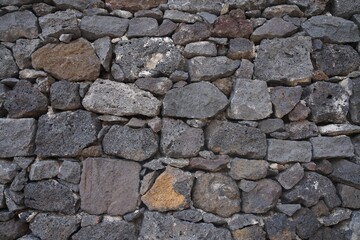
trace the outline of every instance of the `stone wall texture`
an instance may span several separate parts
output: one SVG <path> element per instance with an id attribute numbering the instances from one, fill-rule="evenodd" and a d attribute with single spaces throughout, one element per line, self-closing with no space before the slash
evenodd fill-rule
<path id="1" fill-rule="evenodd" d="M 360 0 L 8 0 L 0 0 L 0 240 L 232 240 L 360 240 Z"/>

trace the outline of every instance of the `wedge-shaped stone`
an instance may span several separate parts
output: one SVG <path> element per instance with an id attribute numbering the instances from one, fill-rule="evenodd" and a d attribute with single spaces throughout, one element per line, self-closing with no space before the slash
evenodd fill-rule
<path id="1" fill-rule="evenodd" d="M 275 17 L 277 18 L 273 18 L 265 23 L 254 31 L 251 36 L 251 40 L 255 42 L 259 42 L 264 39 L 272 39 L 276 37 L 287 37 L 291 35 L 296 32 L 297 28 L 295 25 L 289 22 L 285 21 L 281 18 Z"/>
<path id="2" fill-rule="evenodd" d="M 0 45 L 0 57 L 1 55 L 0 62 L 0 79 L 11 77 L 17 75 L 19 70 L 16 63 L 15 62 L 11 51 L 4 46 L 2 45 Z"/>
<path id="3" fill-rule="evenodd" d="M 313 149 L 313 159 L 332 158 L 336 158 L 353 157 L 354 155 L 354 147 L 352 143 L 350 138 L 346 136 L 338 136 L 336 137 L 315 137 L 310 139 Z"/>
<path id="4" fill-rule="evenodd" d="M 360 173 L 359 175 L 360 169 L 360 165 L 349 161 L 347 160 L 337 160 L 333 162 L 333 169 L 334 169 L 331 175 L 330 176 L 334 181 L 342 183 L 349 185 L 358 189 L 360 189 Z"/>
<path id="5" fill-rule="evenodd" d="M 300 86 L 294 87 L 286 87 L 278 86 L 280 87 L 275 87 L 270 89 L 271 102 L 273 103 L 275 111 L 275 116 L 279 118 L 281 118 L 290 112 L 296 105 L 300 100 L 301 99 L 302 89 Z"/>
<path id="6" fill-rule="evenodd" d="M 312 157 L 312 148 L 310 142 L 306 141 L 294 141 L 284 140 L 272 139 L 268 139 L 268 149 L 266 159 L 270 161 L 279 163 L 300 162 L 310 162 Z"/>

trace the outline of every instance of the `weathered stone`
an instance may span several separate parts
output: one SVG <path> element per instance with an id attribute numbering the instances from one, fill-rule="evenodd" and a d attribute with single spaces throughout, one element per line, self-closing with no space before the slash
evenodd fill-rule
<path id="1" fill-rule="evenodd" d="M 311 209 L 317 217 L 326 216 L 324 215 L 329 215 L 330 211 L 330 210 L 327 206 L 323 200 L 320 200 L 317 204 L 311 207 Z"/>
<path id="2" fill-rule="evenodd" d="M 266 82 L 260 80 L 242 79 L 237 79 L 234 85 L 232 94 L 230 98 L 230 105 L 227 111 L 228 116 L 233 119 L 252 120 L 258 120 L 266 118 L 270 116 L 272 112 L 272 105 L 270 101 L 270 95 L 268 91 Z"/>
<path id="3" fill-rule="evenodd" d="M 358 174 L 360 170 L 360 165 L 354 163 L 347 160 L 338 160 L 336 161 L 332 161 L 334 170 L 330 176 L 334 181 L 346 184 L 355 188 L 360 189 L 360 175 Z"/>
<path id="4" fill-rule="evenodd" d="M 27 10 L 23 11 L 17 11 L 6 14 L 0 17 L 0 41 L 13 42 L 20 38 L 34 39 L 38 37 L 38 28 L 37 19 L 35 15 L 31 12 Z"/>
<path id="5" fill-rule="evenodd" d="M 28 232 L 28 224 L 22 222 L 17 219 L 13 218 L 13 219 L 4 222 L 0 222 L 0 239 L 7 240 L 17 239 L 24 235 Z"/>
<path id="6" fill-rule="evenodd" d="M 140 194 L 143 195 L 151 188 L 156 179 L 159 175 L 159 172 L 157 171 L 153 171 L 145 175 L 141 181 Z"/>
<path id="7" fill-rule="evenodd" d="M 11 51 L 4 46 L 0 44 L 0 79 L 6 78 L 14 76 L 18 73 L 18 68 L 16 64 L 12 55 Z"/>
<path id="8" fill-rule="evenodd" d="M 147 38 L 141 38 L 124 41 L 120 41 L 115 47 L 114 52 L 116 56 L 116 62 L 121 68 L 127 81 L 133 81 L 139 77 L 156 77 L 160 75 L 170 76 L 175 70 L 181 68 L 184 59 L 180 52 L 169 38 Z"/>
<path id="9" fill-rule="evenodd" d="M 312 46 L 310 37 L 296 36 L 291 38 L 279 39 L 265 40 L 261 42 L 255 61 L 255 77 L 258 79 L 274 82 L 284 82 L 289 85 L 296 85 L 299 83 L 308 83 L 311 79 L 313 68 L 310 58 L 310 53 Z"/>
<path id="10" fill-rule="evenodd" d="M 281 118 L 287 114 L 297 105 L 300 100 L 302 92 L 302 88 L 298 86 L 296 87 L 284 87 L 278 86 L 280 87 L 275 87 L 270 89 L 270 97 L 275 109 L 275 116 L 279 118 Z"/>
<path id="11" fill-rule="evenodd" d="M 356 78 L 352 80 L 352 94 L 350 98 L 350 113 L 351 119 L 354 123 L 359 124 L 360 124 L 360 78 Z"/>
<path id="12" fill-rule="evenodd" d="M 290 0 L 286 2 L 297 5 L 301 8 L 302 8 L 305 14 L 305 16 L 311 16 L 318 15 L 324 12 L 328 4 L 329 0 L 319 1 L 298 0 L 297 0 Z"/>
<path id="13" fill-rule="evenodd" d="M 307 107 L 305 102 L 304 101 L 300 101 L 293 109 L 288 115 L 289 120 L 292 121 L 297 121 L 304 120 L 307 118 L 311 111 L 309 107 Z"/>
<path id="14" fill-rule="evenodd" d="M 64 161 L 61 165 L 59 169 L 58 178 L 74 184 L 78 184 L 80 182 L 81 168 L 80 164 L 76 162 L 70 161 Z"/>
<path id="15" fill-rule="evenodd" d="M 360 127 L 356 125 L 348 124 L 350 123 L 347 123 L 343 124 L 331 124 L 323 126 L 320 126 L 318 127 L 320 134 L 325 135 L 333 136 L 342 135 L 348 135 L 353 134 L 360 133 Z"/>
<path id="16" fill-rule="evenodd" d="M 315 123 L 307 121 L 308 120 L 302 120 L 304 121 L 292 122 L 290 123 L 285 126 L 286 131 L 289 133 L 289 138 L 295 140 L 308 139 L 306 138 L 314 137 L 318 135 L 318 129 Z"/>
<path id="17" fill-rule="evenodd" d="M 251 214 L 235 214 L 230 218 L 228 218 L 227 222 L 230 229 L 230 230 L 234 230 L 241 229 L 247 226 L 259 224 L 259 223 L 261 220 L 261 218 L 255 215 Z"/>
<path id="18" fill-rule="evenodd" d="M 153 18 L 157 20 L 159 20 L 163 18 L 163 12 L 159 9 L 151 9 L 149 10 L 140 10 L 134 13 L 134 16 L 138 18 L 139 17 L 149 17 Z"/>
<path id="19" fill-rule="evenodd" d="M 326 175 L 330 174 L 333 170 L 333 168 L 331 162 L 325 159 L 323 159 L 318 162 L 317 161 L 316 171 L 317 171 L 322 174 Z"/>
<path id="20" fill-rule="evenodd" d="M 213 159 L 207 159 L 199 157 L 193 158 L 191 158 L 189 163 L 189 167 L 193 169 L 199 169 L 213 172 L 218 171 L 222 169 L 226 168 L 226 166 L 229 162 L 229 157 L 226 155 L 220 155 L 218 156 L 217 156 Z"/>
<path id="21" fill-rule="evenodd" d="M 211 42 L 205 41 L 199 41 L 201 42 L 197 42 L 186 44 L 185 48 L 183 53 L 184 57 L 188 58 L 192 58 L 197 56 L 214 57 L 217 55 L 217 49 L 215 44 Z"/>
<path id="22" fill-rule="evenodd" d="M 211 213 L 204 212 L 203 215 L 203 221 L 206 223 L 212 223 L 218 225 L 226 224 L 227 223 L 227 219 Z"/>
<path id="23" fill-rule="evenodd" d="M 144 213 L 144 217 L 140 233 L 139 240 L 155 239 L 182 239 L 180 238 L 189 239 L 204 239 L 215 240 L 215 239 L 232 240 L 231 235 L 229 230 L 222 228 L 217 228 L 213 226 L 215 225 L 204 223 L 193 223 L 177 219 L 170 215 L 166 215 L 161 213 L 147 211 Z"/>
<path id="24" fill-rule="evenodd" d="M 0 183 L 3 184 L 9 183 L 15 178 L 18 173 L 19 170 L 17 165 L 14 163 L 10 161 L 4 160 L 0 160 Z"/>
<path id="25" fill-rule="evenodd" d="M 43 213 L 39 213 L 41 214 L 36 215 L 30 225 L 30 229 L 34 235 L 38 236 L 42 239 L 52 239 L 67 240 L 71 235 L 73 233 L 77 230 L 80 225 L 80 219 L 75 216 L 61 216 Z"/>
<path id="26" fill-rule="evenodd" d="M 355 23 L 351 21 L 341 18 L 332 16 L 328 16 L 322 15 L 324 16 L 314 16 L 309 19 L 302 24 L 302 28 L 306 31 L 305 32 L 313 38 L 318 38 L 322 39 L 327 42 L 342 43 L 352 42 L 356 42 L 360 40 L 359 31 Z"/>
<path id="27" fill-rule="evenodd" d="M 192 82 L 201 81 L 210 81 L 215 80 L 219 78 L 231 76 L 235 71 L 239 67 L 240 63 L 238 60 L 232 60 L 228 58 L 223 56 L 217 57 L 195 57 L 189 60 L 188 64 L 189 70 L 190 78 Z"/>
<path id="28" fill-rule="evenodd" d="M 72 110 L 81 108 L 81 101 L 79 91 L 79 84 L 66 81 L 60 81 L 52 84 L 50 90 L 50 98 L 52 107 L 56 109 L 65 110 Z"/>
<path id="29" fill-rule="evenodd" d="M 184 210 L 176 212 L 173 215 L 174 217 L 179 219 L 182 220 L 192 222 L 198 222 L 202 220 L 202 216 L 203 214 L 199 210 L 191 209 L 186 209 L 188 210 Z"/>
<path id="30" fill-rule="evenodd" d="M 145 10 L 155 8 L 159 6 L 159 5 L 168 2 L 165 0 L 135 0 L 137 1 L 129 0 L 120 0 L 122 1 L 114 0 L 106 0 L 105 2 L 108 7 L 114 10 L 117 9 L 128 10 L 126 11 L 136 12 L 140 10 Z"/>
<path id="31" fill-rule="evenodd" d="M 266 238 L 266 233 L 260 226 L 254 225 L 256 226 L 244 227 L 246 228 L 236 230 L 232 232 L 232 236 L 234 240 L 241 240 L 245 239 L 250 240 L 265 240 Z"/>
<path id="32" fill-rule="evenodd" d="M 231 78 L 221 78 L 212 82 L 215 86 L 227 96 L 230 96 L 232 90 L 233 82 Z"/>
<path id="33" fill-rule="evenodd" d="M 165 19 L 169 19 L 175 22 L 176 22 L 194 23 L 198 21 L 202 21 L 202 19 L 201 17 L 197 15 L 179 11 L 177 10 L 165 10 L 163 18 Z"/>
<path id="34" fill-rule="evenodd" d="M 54 77 L 60 80 L 79 81 L 93 81 L 100 75 L 100 62 L 91 45 L 87 40 L 81 38 L 67 44 L 66 43 L 54 44 L 48 44 L 34 52 L 32 55 L 32 66 L 37 69 L 42 69 L 49 73 Z"/>
<path id="35" fill-rule="evenodd" d="M 321 227 L 321 224 L 317 219 L 314 213 L 310 210 L 306 208 L 301 208 L 294 216 L 294 220 L 296 224 L 296 231 L 297 235 L 303 239 L 307 239 L 317 232 L 316 231 Z"/>
<path id="36" fill-rule="evenodd" d="M 335 83 L 323 82 L 316 82 L 305 89 L 305 99 L 307 104 L 311 109 L 311 116 L 312 120 L 316 123 L 330 122 L 331 123 L 341 123 L 346 121 L 346 116 L 348 112 L 349 108 L 349 96 L 345 89 L 339 85 Z"/>
<path id="37" fill-rule="evenodd" d="M 254 43 L 247 39 L 243 38 L 236 38 L 234 39 L 230 39 L 229 45 L 229 49 L 227 53 L 227 57 L 233 59 L 251 59 L 255 58 L 255 47 Z"/>
<path id="38" fill-rule="evenodd" d="M 204 145 L 204 134 L 202 129 L 197 128 L 193 128 L 189 126 L 180 120 L 176 120 L 168 118 L 164 118 L 162 123 L 161 146 L 161 150 L 166 156 L 178 158 L 185 157 L 195 157 Z"/>
<path id="39" fill-rule="evenodd" d="M 213 25 L 213 27 L 211 31 L 211 36 L 215 37 L 236 38 L 249 38 L 253 31 L 253 27 L 251 22 L 250 20 L 235 18 L 229 15 L 220 15 L 216 20 Z"/>
<path id="40" fill-rule="evenodd" d="M 313 147 L 313 159 L 332 158 L 336 158 L 353 157 L 354 155 L 354 147 L 352 143 L 350 138 L 346 136 L 339 136 L 335 137 L 315 137 L 310 139 L 311 143 Z"/>
<path id="41" fill-rule="evenodd" d="M 360 13 L 360 3 L 357 1 L 347 0 L 339 1 L 341 0 L 336 0 L 332 2 L 332 6 L 331 11 L 335 16 L 346 18 L 350 18 L 352 15 Z"/>
<path id="42" fill-rule="evenodd" d="M 294 164 L 294 165 L 282 172 L 278 175 L 276 177 L 277 181 L 281 184 L 283 188 L 288 190 L 292 188 L 294 186 L 303 178 L 304 174 L 304 170 L 299 163 Z"/>
<path id="43" fill-rule="evenodd" d="M 75 214 L 78 208 L 78 197 L 67 187 L 54 180 L 42 180 L 44 181 L 32 182 L 27 184 L 24 189 L 25 201 L 25 206 L 38 210 L 43 211 L 56 212 L 60 212 L 66 214 Z"/>
<path id="44" fill-rule="evenodd" d="M 243 180 L 245 179 L 241 180 L 239 184 L 238 185 L 241 190 L 245 192 L 249 192 L 255 188 L 257 184 L 255 181 L 253 181 Z"/>
<path id="45" fill-rule="evenodd" d="M 357 70 L 360 65 L 360 56 L 358 52 L 350 46 L 348 45 L 324 44 L 322 49 L 313 53 L 312 56 L 315 61 L 315 65 L 317 69 L 322 71 L 329 77 L 341 75 L 343 76 L 348 74 L 353 71 Z"/>
<path id="46" fill-rule="evenodd" d="M 33 154 L 34 148 L 34 142 L 36 130 L 36 120 L 28 118 L 29 119 L 6 119 L 2 118 L 0 121 L 0 157 L 5 158 L 19 156 L 28 156 Z"/>
<path id="47" fill-rule="evenodd" d="M 56 177 L 59 171 L 59 164 L 57 161 L 51 160 L 41 160 L 43 161 L 38 161 L 32 164 L 31 167 L 29 175 L 29 179 L 33 181 L 34 181 L 51 178 Z"/>
<path id="48" fill-rule="evenodd" d="M 228 217 L 235 213 L 240 211 L 240 192 L 237 186 L 235 181 L 228 176 L 222 173 L 205 173 L 197 178 L 193 190 L 193 194 L 192 199 L 195 207 L 197 207 L 205 211 L 213 213 L 219 215 L 223 217 Z"/>
<path id="49" fill-rule="evenodd" d="M 242 157 L 256 159 L 261 159 L 266 156 L 266 151 L 267 147 L 266 138 L 265 134 L 261 132 L 261 130 L 251 127 L 247 127 L 236 123 L 221 121 L 212 121 L 205 131 L 205 138 L 207 146 L 211 150 L 216 153 L 225 154 L 233 154 Z"/>
<path id="50" fill-rule="evenodd" d="M 136 86 L 143 90 L 148 91 L 154 94 L 159 95 L 163 95 L 167 93 L 172 87 L 173 85 L 171 80 L 167 78 L 163 77 L 159 78 L 139 78 L 135 83 Z"/>
<path id="51" fill-rule="evenodd" d="M 205 40 L 210 37 L 210 33 L 209 26 L 205 23 L 199 22 L 197 22 L 193 24 L 183 24 L 185 23 L 180 24 L 178 28 L 172 37 L 173 40 L 176 45 L 185 45 L 189 43 L 194 42 Z"/>
<path id="52" fill-rule="evenodd" d="M 274 118 L 270 118 L 263 120 L 259 122 L 258 127 L 263 132 L 267 134 L 278 131 L 283 131 L 284 129 L 284 122 L 282 119 Z"/>
<path id="53" fill-rule="evenodd" d="M 256 29 L 252 34 L 251 36 L 251 40 L 255 42 L 259 42 L 264 39 L 272 39 L 278 37 L 288 37 L 295 33 L 297 31 L 297 27 L 293 24 L 289 22 L 285 21 L 282 18 L 276 17 L 269 20 L 261 26 Z"/>
<path id="54" fill-rule="evenodd" d="M 345 233 L 345 231 L 341 229 L 336 228 L 322 227 L 312 236 L 308 239 L 311 240 L 319 240 L 334 239 L 343 240 L 350 239 L 348 238 L 352 236 L 351 235 L 355 234 L 355 235 L 359 233 L 352 233 L 354 234 L 348 233 L 350 234 Z M 348 237 L 346 236 L 350 236 Z"/>
<path id="55" fill-rule="evenodd" d="M 301 209 L 301 205 L 299 204 L 277 204 L 276 206 L 276 210 L 277 210 L 287 215 L 288 216 L 293 216 L 294 213 L 300 209 Z"/>
<path id="56" fill-rule="evenodd" d="M 93 42 L 93 46 L 95 49 L 95 51 L 101 63 L 101 64 L 105 70 L 105 71 L 109 72 L 110 70 L 110 65 L 112 58 L 112 54 L 113 48 L 111 44 L 111 40 L 110 37 L 107 36 L 107 37 L 100 38 Z"/>
<path id="57" fill-rule="evenodd" d="M 114 125 L 110 129 L 106 134 L 104 138 L 102 143 L 104 151 L 107 154 L 113 155 L 136 161 L 143 161 L 151 157 L 157 152 L 158 148 L 158 137 L 152 130 L 148 128 L 134 129 L 127 126 Z"/>
<path id="58" fill-rule="evenodd" d="M 151 93 L 144 91 L 133 85 L 129 85 L 109 80 L 99 79 L 93 83 L 83 100 L 82 104 L 87 110 L 105 114 L 110 114 L 120 116 L 136 115 L 138 114 L 148 116 L 156 116 L 160 110 L 161 102 L 154 97 Z"/>
<path id="59" fill-rule="evenodd" d="M 312 157 L 312 148 L 310 143 L 306 141 L 292 141 L 286 140 L 268 139 L 268 148 L 267 155 L 266 159 L 270 161 L 279 163 L 300 162 L 310 162 Z"/>
<path id="60" fill-rule="evenodd" d="M 144 203 L 150 210 L 161 211 L 161 212 L 173 210 L 181 210 L 189 207 L 190 202 L 191 190 L 193 183 L 193 177 L 190 173 L 182 171 L 176 168 L 173 168 L 168 166 L 164 172 L 157 178 L 155 182 L 151 188 L 141 199 Z"/>
<path id="61" fill-rule="evenodd" d="M 267 174 L 268 164 L 266 161 L 262 160 L 251 160 L 241 159 L 235 158 L 230 161 L 230 170 L 229 174 L 233 179 L 238 180 L 243 179 L 256 180 L 260 179 L 265 178 Z"/>
<path id="62" fill-rule="evenodd" d="M 40 40 L 38 39 L 31 39 L 33 40 L 27 39 L 18 39 L 13 47 L 12 46 L 13 55 L 16 61 L 16 63 L 20 69 L 28 68 L 32 66 L 31 63 L 31 54 L 37 49 L 40 44 Z"/>
<path id="63" fill-rule="evenodd" d="M 20 171 L 13 180 L 10 186 L 10 190 L 18 192 L 23 190 L 24 186 L 27 184 L 28 180 L 27 173 L 25 169 L 24 169 Z M 0 195 L 2 194 L 1 185 L 0 187 Z M 0 206 L 2 201 L 1 198 L 0 196 L 0 198 Z"/>
<path id="64" fill-rule="evenodd" d="M 78 156 L 84 148 L 89 146 L 97 140 L 97 135 L 100 128 L 100 121 L 97 120 L 95 114 L 81 110 L 73 112 L 63 112 L 52 115 L 44 115 L 39 118 L 38 127 L 36 138 L 36 148 L 35 153 L 40 156 L 46 157 L 47 156 Z"/>
<path id="65" fill-rule="evenodd" d="M 324 199 L 327 206 L 331 209 L 341 204 L 340 200 L 336 193 L 336 190 L 330 179 L 321 175 L 317 173 L 311 172 L 305 172 L 303 179 L 289 191 L 284 193 L 283 196 L 284 199 L 289 202 L 297 202 L 301 203 L 307 207 L 314 206 L 320 199 Z"/>
<path id="66" fill-rule="evenodd" d="M 330 226 L 338 224 L 338 223 L 348 219 L 350 218 L 352 211 L 348 209 L 342 208 L 335 208 L 328 216 L 324 216 L 318 219 L 324 226 Z"/>
<path id="67" fill-rule="evenodd" d="M 129 28 L 127 34 L 128 38 L 139 37 L 152 36 L 156 36 L 158 32 L 158 23 L 156 19 L 152 18 L 145 17 L 142 17 L 138 18 L 134 18 L 129 21 Z"/>
<path id="68" fill-rule="evenodd" d="M 69 10 L 67 11 L 59 11 L 55 13 L 45 15 L 45 16 L 39 18 L 39 24 L 42 30 L 41 35 L 42 37 L 46 38 L 51 37 L 58 38 L 63 34 L 72 34 L 73 38 L 79 38 L 81 35 L 80 29 L 79 29 L 76 15 L 73 11 Z"/>
<path id="69" fill-rule="evenodd" d="M 227 106 L 228 102 L 227 98 L 220 90 L 210 83 L 206 82 L 201 82 L 197 83 L 193 83 L 181 88 L 168 91 L 163 101 L 163 116 L 190 118 L 207 118 L 212 117 L 222 110 Z"/>
<path id="70" fill-rule="evenodd" d="M 274 214 L 274 215 L 264 220 L 265 226 L 265 228 L 270 240 L 279 240 L 296 239 L 295 228 L 295 223 L 291 221 L 287 218 L 285 214 Z"/>
<path id="71" fill-rule="evenodd" d="M 342 201 L 342 207 L 344 207 L 354 209 L 360 209 L 360 189 L 358 189 L 342 184 L 338 184 L 337 186 L 337 190 L 339 194 Z"/>
<path id="72" fill-rule="evenodd" d="M 37 3 L 34 3 L 32 7 L 33 11 L 34 11 L 35 15 L 39 17 L 44 16 L 51 13 L 52 12 L 54 12 L 56 8 L 55 7 L 45 3 L 41 2 Z"/>
<path id="73" fill-rule="evenodd" d="M 83 167 L 80 185 L 81 209 L 90 214 L 96 214 L 123 215 L 136 209 L 139 203 L 139 192 L 138 192 L 140 180 L 139 175 L 141 168 L 138 163 L 123 160 L 99 158 L 87 158 L 83 163 Z"/>
<path id="74" fill-rule="evenodd" d="M 65 9 L 72 8 L 82 11 L 88 8 L 103 7 L 105 6 L 101 0 L 53 0 L 54 4 L 60 9 Z"/>
<path id="75" fill-rule="evenodd" d="M 165 18 L 160 26 L 159 25 L 158 32 L 158 36 L 171 36 L 172 33 L 177 29 L 178 25 L 170 20 L 166 19 Z"/>
<path id="76" fill-rule="evenodd" d="M 115 221 L 113 222 L 102 222 L 93 226 L 82 227 L 79 231 L 72 236 L 72 240 L 79 240 L 98 239 L 102 239 L 115 240 L 120 239 L 135 240 L 137 239 L 135 227 L 133 224 L 123 221 Z"/>

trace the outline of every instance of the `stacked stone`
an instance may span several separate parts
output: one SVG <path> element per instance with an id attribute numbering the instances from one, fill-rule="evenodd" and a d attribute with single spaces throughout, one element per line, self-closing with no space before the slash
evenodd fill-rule
<path id="1" fill-rule="evenodd" d="M 356 240 L 360 235 L 360 2 L 352 0 L 210 0 L 0 0 L 0 239 L 42 240 L 123 239 L 267 239 Z"/>

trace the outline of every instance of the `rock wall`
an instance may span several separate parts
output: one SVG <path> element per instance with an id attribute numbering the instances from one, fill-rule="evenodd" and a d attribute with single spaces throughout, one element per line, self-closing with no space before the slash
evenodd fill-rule
<path id="1" fill-rule="evenodd" d="M 281 240 L 300 239 L 323 240 L 360 240 L 360 0 L 352 0 L 68 0 L 0 0 L 0 239 L 43 240 L 123 240 L 127 239 L 158 240 L 228 240 Z"/>

